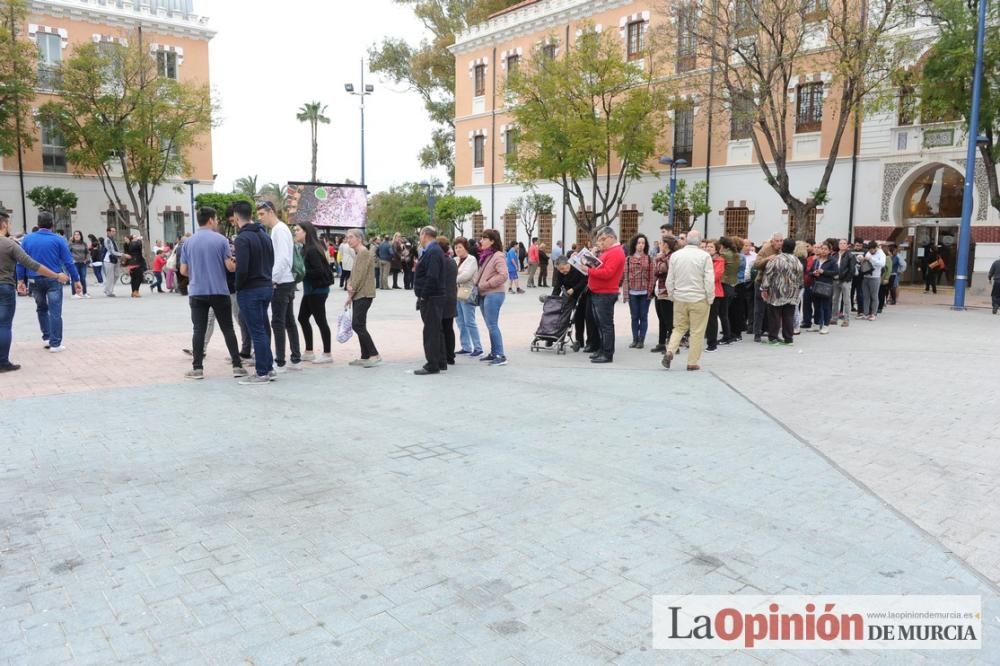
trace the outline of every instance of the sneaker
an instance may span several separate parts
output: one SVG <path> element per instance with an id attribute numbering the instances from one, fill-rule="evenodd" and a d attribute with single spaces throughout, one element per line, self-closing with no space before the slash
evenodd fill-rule
<path id="1" fill-rule="evenodd" d="M 363 367 L 364 366 L 367 359 L 362 359 L 358 358 L 360 359 L 355 359 L 349 362 L 349 366 L 359 367 Z"/>
<path id="2" fill-rule="evenodd" d="M 518 288 L 516 291 L 516 293 L 521 294 L 527 293 L 522 289 Z"/>
<path id="3" fill-rule="evenodd" d="M 84 293 L 83 298 L 88 299 L 92 298 L 91 297 L 89 294 L 85 294 Z"/>
<path id="4" fill-rule="evenodd" d="M 303 369 L 303 365 L 301 361 L 297 362 L 290 362 L 285 366 L 287 370 L 292 371 L 300 371 Z"/>
<path id="5" fill-rule="evenodd" d="M 50 347 L 49 351 L 52 353 L 60 353 L 66 351 L 67 349 L 65 345 L 61 345 L 57 347 Z"/>
<path id="6" fill-rule="evenodd" d="M 366 368 L 370 368 L 375 367 L 381 364 L 382 360 L 380 356 L 374 356 L 367 359 L 363 361 L 362 367 Z"/>
<path id="7" fill-rule="evenodd" d="M 783 343 L 779 340 L 768 340 L 767 344 L 770 346 L 777 346 Z"/>
<path id="8" fill-rule="evenodd" d="M 842 321 L 840 325 L 842 327 L 849 327 L 849 320 L 846 319 Z"/>
<path id="9" fill-rule="evenodd" d="M 241 385 L 264 385 L 270 383 L 270 379 L 267 375 L 263 376 L 253 374 L 240 379 L 238 383 Z"/>
<path id="10" fill-rule="evenodd" d="M 658 344 L 649 351 L 652 353 L 663 353 L 667 350 L 666 349 L 665 345 L 659 344 Z"/>
<path id="11" fill-rule="evenodd" d="M 74 299 L 78 299 L 82 298 L 82 296 L 77 294 L 73 294 L 72 298 Z"/>
<path id="12" fill-rule="evenodd" d="M 820 335 L 825 335 L 829 333 L 829 328 L 825 326 L 822 326 L 818 331 Z"/>
<path id="13" fill-rule="evenodd" d="M 306 351 L 301 354 L 301 359 L 303 362 L 308 361 L 314 361 L 317 355 L 312 351 Z"/>
<path id="14" fill-rule="evenodd" d="M 232 369 L 234 379 L 235 378 L 242 378 L 247 377 L 249 373 L 245 368 L 241 366 L 237 366 Z"/>
<path id="15" fill-rule="evenodd" d="M 867 317 L 868 321 L 875 321 L 877 320 L 877 316 L 875 315 L 870 315 Z"/>
<path id="16" fill-rule="evenodd" d="M 490 362 L 489 366 L 503 366 L 507 365 L 507 357 L 500 355 L 502 356 L 497 356 Z"/>
<path id="17" fill-rule="evenodd" d="M 289 371 L 287 367 L 288 366 L 275 366 L 273 370 L 272 371 L 275 375 L 280 374 L 285 374 Z"/>
<path id="18" fill-rule="evenodd" d="M 718 351 L 718 347 L 708 347 L 704 349 L 704 352 L 709 353 L 715 352 Z"/>
<path id="19" fill-rule="evenodd" d="M 185 373 L 185 378 L 192 380 L 199 380 L 204 379 L 204 373 L 202 369 L 194 369 Z"/>
<path id="20" fill-rule="evenodd" d="M 328 354 L 321 354 L 312 359 L 312 364 L 329 364 L 333 363 L 332 355 Z"/>
<path id="21" fill-rule="evenodd" d="M 483 356 L 484 353 L 483 350 L 474 350 L 470 355 L 471 358 L 477 358 Z"/>
<path id="22" fill-rule="evenodd" d="M 490 363 L 494 361 L 496 357 L 491 353 L 490 354 L 484 355 L 479 358 L 480 362 L 490 362 Z"/>
<path id="23" fill-rule="evenodd" d="M 271 381 L 275 381 L 277 378 L 277 374 L 276 370 L 273 369 L 267 373 L 267 378 Z"/>

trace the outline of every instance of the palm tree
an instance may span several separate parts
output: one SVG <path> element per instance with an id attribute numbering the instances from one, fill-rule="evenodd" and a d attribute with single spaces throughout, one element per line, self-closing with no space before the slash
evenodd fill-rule
<path id="1" fill-rule="evenodd" d="M 311 164 L 312 168 L 311 175 L 312 173 L 311 181 L 316 183 L 317 177 L 318 128 L 318 123 L 329 124 L 331 119 L 323 115 L 327 108 L 327 106 L 315 101 L 310 103 L 305 103 L 300 109 L 297 115 L 297 119 L 301 122 L 310 122 L 312 157 Z"/>
<path id="2" fill-rule="evenodd" d="M 280 219 L 285 220 L 287 207 L 287 187 L 274 183 L 267 183 L 261 187 L 258 193 L 259 196 L 269 201 L 274 205 L 276 213 Z"/>
<path id="3" fill-rule="evenodd" d="M 257 175 L 238 178 L 234 183 L 233 190 L 236 193 L 243 194 L 252 198 L 257 195 Z"/>

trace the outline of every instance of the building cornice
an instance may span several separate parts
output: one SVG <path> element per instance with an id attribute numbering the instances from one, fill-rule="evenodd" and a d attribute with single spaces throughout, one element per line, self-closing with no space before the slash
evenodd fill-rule
<path id="1" fill-rule="evenodd" d="M 28 7 L 31 14 L 49 16 L 116 27 L 128 30 L 141 26 L 157 33 L 176 37 L 198 39 L 207 41 L 216 35 L 216 30 L 210 27 L 208 17 L 199 16 L 159 9 L 141 4 L 138 10 L 130 3 L 120 8 L 115 4 L 102 4 L 94 0 L 30 0 Z"/>
<path id="2" fill-rule="evenodd" d="M 450 47 L 451 52 L 456 55 L 525 35 L 540 32 L 574 21 L 580 20 L 604 11 L 631 4 L 634 0 L 541 0 L 543 1 L 495 16 L 485 22 L 472 26 L 456 36 L 456 43 Z"/>

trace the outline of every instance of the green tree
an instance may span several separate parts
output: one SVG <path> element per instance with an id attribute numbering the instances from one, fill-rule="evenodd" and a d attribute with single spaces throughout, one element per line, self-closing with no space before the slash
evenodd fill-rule
<path id="1" fill-rule="evenodd" d="M 548 59 L 540 50 L 510 78 L 506 91 L 508 105 L 519 130 L 518 151 L 507 158 L 507 167 L 517 181 L 530 185 L 539 180 L 554 182 L 570 195 L 578 209 L 591 209 L 594 215 L 579 216 L 578 225 L 589 234 L 617 219 L 630 184 L 643 176 L 645 166 L 656 153 L 658 137 L 664 123 L 666 100 L 663 88 L 654 86 L 654 67 L 650 64 L 644 68 L 623 59 L 621 39 L 608 33 L 585 32 L 573 49 L 558 59 Z"/>
<path id="2" fill-rule="evenodd" d="M 508 205 L 507 211 L 515 213 L 528 239 L 533 238 L 540 215 L 553 213 L 554 201 L 551 196 L 528 190 L 526 194 L 515 199 Z"/>
<path id="3" fill-rule="evenodd" d="M 199 194 L 195 198 L 195 203 L 198 208 L 205 207 L 211 207 L 216 210 L 222 229 L 223 234 L 230 237 L 236 233 L 237 229 L 233 226 L 228 224 L 224 216 L 226 209 L 231 205 L 239 201 L 248 202 L 256 213 L 256 210 L 254 198 L 242 193 L 229 193 L 208 192 Z"/>
<path id="4" fill-rule="evenodd" d="M 436 226 L 443 231 L 447 231 L 449 236 L 453 238 L 457 235 L 464 235 L 464 227 L 468 216 L 481 210 L 481 203 L 477 198 L 469 196 L 462 196 L 446 195 L 436 200 L 434 218 Z"/>
<path id="5" fill-rule="evenodd" d="M 67 211 L 75 208 L 78 203 L 78 198 L 76 194 L 63 188 L 47 186 L 37 186 L 26 193 L 26 196 L 38 209 L 50 212 L 54 214 L 60 211 Z"/>
<path id="6" fill-rule="evenodd" d="M 405 40 L 390 37 L 369 51 L 370 67 L 372 72 L 384 74 L 396 83 L 404 83 L 421 96 L 430 119 L 438 126 L 432 132 L 429 144 L 421 150 L 419 157 L 424 168 L 443 166 L 448 169 L 450 181 L 454 182 L 454 119 L 455 59 L 449 49 L 455 42 L 455 36 L 470 26 L 485 20 L 491 14 L 516 4 L 520 0 L 393 0 L 398 4 L 410 7 L 432 37 L 416 45 L 408 44 Z"/>
<path id="7" fill-rule="evenodd" d="M 368 233 L 381 234 L 399 232 L 410 236 L 418 226 L 428 225 L 429 215 L 426 192 L 419 183 L 407 183 L 402 185 L 391 186 L 388 190 L 376 193 L 370 197 L 368 211 Z"/>
<path id="8" fill-rule="evenodd" d="M 38 51 L 30 41 L 21 38 L 18 31 L 26 21 L 27 11 L 25 0 L 0 0 L 0 69 L 0 155 L 17 154 L 18 144 L 30 147 L 34 141 L 33 124 L 31 118 L 31 103 L 33 99 L 39 55 Z"/>
<path id="9" fill-rule="evenodd" d="M 317 182 L 318 129 L 319 124 L 330 124 L 330 119 L 324 115 L 327 106 L 316 101 L 303 104 L 296 116 L 300 122 L 308 122 L 310 126 L 311 138 L 311 182 Z"/>
<path id="10" fill-rule="evenodd" d="M 239 178 L 234 183 L 233 188 L 233 192 L 242 194 L 252 198 L 257 196 L 258 190 L 257 181 L 258 183 L 258 175 L 251 175 Z"/>
<path id="11" fill-rule="evenodd" d="M 962 118 L 968 135 L 971 106 L 972 76 L 975 60 L 976 29 L 978 20 L 978 0 L 932 0 L 927 11 L 938 20 L 939 36 L 923 66 L 920 86 L 921 112 L 925 117 L 946 118 Z M 1000 189 L 998 185 L 997 168 L 1000 157 L 1000 31 L 996 28 L 1000 23 L 1000 3 L 993 1 L 987 8 L 987 26 L 984 47 L 984 77 L 980 107 L 980 131 L 986 136 L 986 144 L 978 147 L 984 163 L 992 207 L 1000 212 Z"/>
<path id="12" fill-rule="evenodd" d="M 690 194 L 687 189 L 687 180 L 678 178 L 675 194 L 675 213 L 686 213 L 692 219 L 706 215 L 712 211 L 707 199 L 708 187 L 706 181 L 698 181 L 693 185 Z M 651 202 L 652 210 L 665 216 L 669 215 L 669 205 L 670 197 L 668 188 L 654 192 Z"/>
<path id="13" fill-rule="evenodd" d="M 130 225 L 124 211 L 132 210 L 135 226 L 148 239 L 151 207 L 157 188 L 168 180 L 189 172 L 192 167 L 187 156 L 211 129 L 214 109 L 209 88 L 203 85 L 181 82 L 158 76 L 156 61 L 139 34 L 131 33 L 119 42 L 79 44 L 60 67 L 56 77 L 56 97 L 42 106 L 38 114 L 43 122 L 53 123 L 65 139 L 67 160 L 83 171 L 96 174 L 109 201 L 125 226 Z"/>

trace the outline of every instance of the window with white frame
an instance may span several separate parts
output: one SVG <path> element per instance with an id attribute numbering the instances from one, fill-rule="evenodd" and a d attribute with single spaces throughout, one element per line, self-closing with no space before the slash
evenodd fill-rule
<path id="1" fill-rule="evenodd" d="M 38 83 L 41 88 L 50 89 L 54 86 L 54 80 L 55 72 L 61 62 L 62 56 L 62 37 L 58 34 L 38 32 L 36 36 L 36 42 L 40 55 L 39 62 Z"/>
<path id="2" fill-rule="evenodd" d="M 475 169 L 484 168 L 485 156 L 485 135 L 476 135 L 473 139 L 473 165 Z"/>
<path id="3" fill-rule="evenodd" d="M 43 171 L 65 173 L 67 169 L 66 148 L 64 138 L 54 123 L 47 121 L 40 122 L 43 164 Z"/>
<path id="4" fill-rule="evenodd" d="M 506 61 L 506 71 L 508 79 L 515 73 L 517 72 L 520 66 L 520 55 L 515 54 L 507 56 Z"/>
<path id="5" fill-rule="evenodd" d="M 474 96 L 480 97 L 485 95 L 486 81 L 486 68 L 485 64 L 479 64 L 474 67 Z"/>
<path id="6" fill-rule="evenodd" d="M 824 84 L 820 82 L 813 82 L 798 86 L 796 122 L 795 132 L 809 132 L 820 131 L 822 127 Z"/>
<path id="7" fill-rule="evenodd" d="M 519 135 L 517 127 L 511 127 L 505 130 L 505 153 L 509 156 L 516 156 L 517 152 Z"/>
<path id="8" fill-rule="evenodd" d="M 730 140 L 742 140 L 751 138 L 754 119 L 757 112 L 757 106 L 752 95 L 747 92 L 737 92 L 733 94 L 730 106 Z"/>
<path id="9" fill-rule="evenodd" d="M 165 211 L 163 214 L 163 239 L 175 239 L 181 236 L 185 233 L 185 222 L 184 213 L 180 211 Z"/>
<path id="10" fill-rule="evenodd" d="M 557 44 L 553 43 L 549 43 L 542 46 L 541 51 L 543 58 L 550 60 L 555 60 L 557 53 Z"/>
<path id="11" fill-rule="evenodd" d="M 692 162 L 694 131 L 694 110 L 692 105 L 686 104 L 674 110 L 674 136 L 673 159 L 677 160 L 684 159 L 690 166 Z"/>
<path id="12" fill-rule="evenodd" d="M 177 80 L 178 76 L 178 54 L 172 51 L 160 50 L 156 52 L 156 56 L 158 75 L 162 78 Z"/>
<path id="13" fill-rule="evenodd" d="M 641 59 L 644 55 L 646 42 L 646 23 L 643 19 L 628 23 L 627 28 L 627 56 L 629 60 Z"/>

